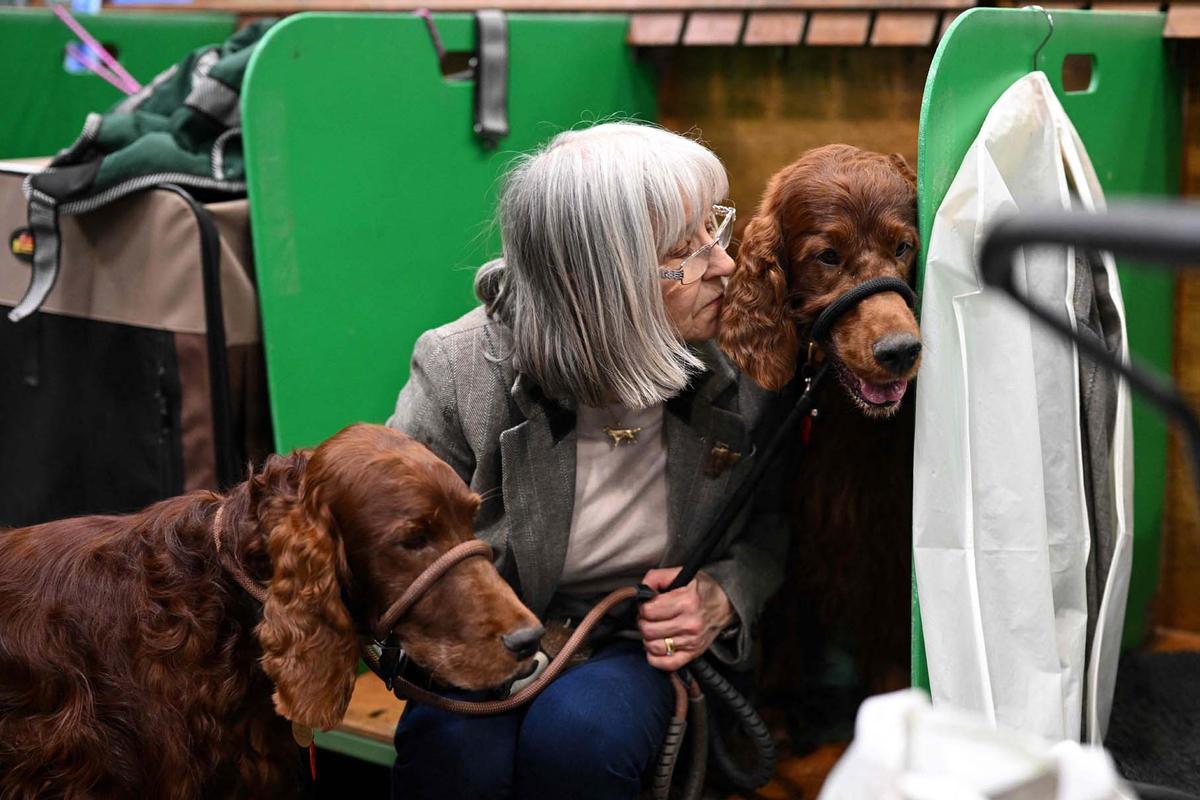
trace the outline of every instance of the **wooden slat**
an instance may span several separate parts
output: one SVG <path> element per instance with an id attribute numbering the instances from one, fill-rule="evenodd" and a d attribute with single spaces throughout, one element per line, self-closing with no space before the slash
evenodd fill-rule
<path id="1" fill-rule="evenodd" d="M 405 703 L 393 695 L 376 675 L 370 672 L 366 672 L 357 676 L 351 700 L 342 723 L 338 726 L 337 730 L 355 734 L 390 743 Z"/>
<path id="2" fill-rule="evenodd" d="M 1184 631 L 1168 628 L 1156 627 L 1147 649 L 1153 652 L 1200 652 L 1200 634 L 1192 631 Z"/>
<path id="3" fill-rule="evenodd" d="M 1094 0 L 1091 6 L 1092 10 L 1128 13 L 1157 13 L 1160 9 L 1160 2 L 1122 2 L 1118 0 Z"/>
<path id="4" fill-rule="evenodd" d="M 730 181 L 728 196 L 743 211 L 735 223 L 734 239 L 738 238 L 771 177 L 808 149 L 836 142 L 849 142 L 871 151 L 902 154 L 910 164 L 916 164 L 919 116 L 926 76 L 934 53 L 932 48 L 862 48 L 848 53 L 832 47 L 791 47 L 785 59 L 767 47 L 744 47 L 732 58 L 718 58 L 707 48 L 681 48 L 672 55 L 670 68 L 661 70 L 658 87 L 658 122 L 671 131 L 702 130 L 704 141 L 723 159 Z"/>
<path id="5" fill-rule="evenodd" d="M 1200 38 L 1200 6 L 1177 4 L 1172 4 L 1168 9 L 1164 32 L 1164 38 L 1182 39 L 1187 38 Z"/>
<path id="6" fill-rule="evenodd" d="M 689 14 L 683 36 L 683 44 L 691 46 L 734 46 L 738 44 L 743 23 L 744 15 L 738 12 L 696 12 Z"/>
<path id="7" fill-rule="evenodd" d="M 766 800 L 798 800 L 817 797 L 828 776 L 847 748 L 849 743 L 824 743 L 814 751 L 801 756 L 781 755 L 770 782 L 750 795 L 730 795 L 726 800 L 745 800 L 750 797 Z"/>
<path id="8" fill-rule="evenodd" d="M 938 37 L 939 41 L 943 37 L 950 26 L 959 15 L 959 13 L 952 12 L 942 13 L 941 23 L 939 28 Z"/>
<path id="9" fill-rule="evenodd" d="M 632 16 L 627 41 L 632 46 L 673 46 L 679 42 L 684 24 L 684 15 L 680 13 L 640 13 Z"/>
<path id="10" fill-rule="evenodd" d="M 927 46 L 933 43 L 938 29 L 939 14 L 935 12 L 881 11 L 876 15 L 875 22 L 871 32 L 870 44 L 877 46 Z"/>
<path id="11" fill-rule="evenodd" d="M 699 3 L 694 0 L 490 0 L 387 0 L 197 0 L 187 3 L 150 1 L 125 5 L 111 10 L 117 13 L 128 10 L 196 11 L 211 10 L 242 14 L 280 15 L 305 11 L 412 11 L 422 7 L 437 12 L 460 12 L 491 8 L 507 11 L 560 12 L 599 12 L 708 11 L 753 11 L 774 10 L 787 11 L 869 9 L 961 10 L 975 6 L 974 0 L 703 0 Z"/>
<path id="12" fill-rule="evenodd" d="M 742 41 L 743 45 L 764 45 L 787 46 L 799 44 L 803 35 L 807 14 L 803 12 L 772 12 L 756 12 L 749 15 Z"/>
<path id="13" fill-rule="evenodd" d="M 1176 630 L 1200 634 L 1200 593 L 1196 588 L 1200 579 L 1200 499 L 1196 496 L 1193 468 L 1189 460 L 1187 447 L 1177 432 L 1172 432 L 1168 450 L 1166 501 L 1159 565 L 1159 577 L 1154 606 L 1154 620 L 1157 625 Z M 1200 399 L 1200 327 L 1194 324 L 1200 309 L 1200 276 L 1183 270 L 1176 281 L 1175 305 L 1174 376 L 1179 391 L 1193 408 Z M 1199 81 L 1189 75 L 1185 106 L 1184 133 L 1184 194 L 1193 201 L 1200 193 L 1200 147 L 1196 140 L 1196 131 L 1200 126 L 1200 115 L 1197 103 Z"/>
<path id="14" fill-rule="evenodd" d="M 1197 496 L 1187 447 L 1178 430 L 1170 433 L 1158 585 L 1154 603 L 1154 623 L 1161 628 L 1200 634 L 1200 516 L 1200 500 Z M 1194 324 L 1200 312 L 1200 276 L 1189 269 L 1178 273 L 1175 286 L 1174 353 L 1173 375 L 1178 389 L 1186 402 L 1194 408 L 1200 401 L 1200 326 Z M 1194 47 L 1177 48 L 1184 84 L 1181 194 L 1191 201 L 1200 197 L 1200 78 Z M 1167 19 L 1167 35 L 1176 38 L 1193 38 L 1200 34 L 1200 15 L 1189 6 L 1172 6 Z M 1171 30 L 1173 12 L 1176 28 Z"/>
<path id="15" fill-rule="evenodd" d="M 854 46 L 866 44 L 871 18 L 870 12 L 814 12 L 811 16 L 805 40 L 806 45 L 817 46 Z"/>

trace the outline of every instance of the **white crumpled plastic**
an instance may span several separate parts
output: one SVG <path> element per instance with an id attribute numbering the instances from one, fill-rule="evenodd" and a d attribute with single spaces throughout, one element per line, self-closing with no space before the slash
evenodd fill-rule
<path id="1" fill-rule="evenodd" d="M 1120 779 L 1108 754 L 1102 748 L 1066 741 L 1055 745 L 1037 736 L 996 729 L 985 718 L 957 710 L 932 708 L 926 695 L 914 689 L 870 698 L 859 708 L 854 741 L 824 783 L 818 800 L 995 800 L 1008 797 L 1024 800 L 1126 800 L 1136 796 Z"/>
<path id="2" fill-rule="evenodd" d="M 1042 72 L 1034 72 L 1014 83 L 993 106 L 936 214 L 928 248 L 921 307 L 924 354 L 917 387 L 914 468 L 914 558 L 933 704 L 976 711 L 995 725 L 1044 737 L 1102 742 L 1111 704 L 1131 563 L 1132 433 L 1128 387 L 1120 383 L 1112 447 L 1114 556 L 1102 597 L 1090 664 L 1085 664 L 1087 613 L 1085 571 L 1091 544 L 1083 484 L 1078 358 L 1074 347 L 1034 320 L 998 290 L 984 287 L 976 264 L 989 225 L 1012 213 L 1071 207 L 1071 188 L 1085 210 L 1103 209 L 1104 198 L 1084 147 Z M 1015 269 L 1018 288 L 1072 319 L 1075 253 L 1065 248 L 1025 249 Z M 1124 308 L 1112 255 L 1101 255 L 1123 330 Z"/>

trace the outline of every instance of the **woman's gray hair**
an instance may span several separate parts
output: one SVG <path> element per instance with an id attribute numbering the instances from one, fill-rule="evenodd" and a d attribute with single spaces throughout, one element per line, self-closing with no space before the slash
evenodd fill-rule
<path id="1" fill-rule="evenodd" d="M 685 388 L 691 375 L 704 366 L 675 331 L 665 311 L 657 270 L 667 253 L 699 229 L 712 204 L 727 196 L 728 180 L 719 158 L 697 142 L 647 124 L 612 122 L 559 134 L 537 152 L 521 157 L 506 179 L 498 208 L 504 256 L 479 268 L 474 289 L 490 315 L 512 330 L 514 369 L 532 378 L 549 396 L 595 405 L 617 402 L 641 408 L 667 399 Z"/>

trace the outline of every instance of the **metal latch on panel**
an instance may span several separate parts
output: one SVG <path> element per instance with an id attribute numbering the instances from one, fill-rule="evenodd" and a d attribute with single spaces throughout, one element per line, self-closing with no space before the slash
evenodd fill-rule
<path id="1" fill-rule="evenodd" d="M 498 10 L 482 10 L 475 13 L 476 27 L 477 54 L 475 58 L 475 116 L 474 131 L 487 148 L 493 148 L 509 131 L 507 111 L 508 65 L 508 34 L 505 14 Z"/>

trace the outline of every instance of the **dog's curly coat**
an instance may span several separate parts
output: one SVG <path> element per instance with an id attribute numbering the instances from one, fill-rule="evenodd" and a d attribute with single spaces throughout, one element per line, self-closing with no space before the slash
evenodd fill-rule
<path id="1" fill-rule="evenodd" d="M 867 684 L 877 690 L 906 680 L 910 617 L 912 403 L 904 401 L 919 364 L 920 342 L 916 318 L 898 293 L 883 293 L 867 298 L 835 324 L 829 344 L 815 348 L 816 359 L 829 359 L 842 387 L 827 382 L 817 399 L 819 414 L 812 423 L 810 444 L 796 464 L 791 486 L 795 525 L 785 587 L 768 608 L 762 625 L 767 689 L 793 688 L 812 657 L 812 641 L 850 632 L 850 645 Z M 832 145 L 808 152 L 772 177 L 755 216 L 746 227 L 722 315 L 720 345 L 738 365 L 766 389 L 782 389 L 807 355 L 809 331 L 819 313 L 844 292 L 870 277 L 897 276 L 912 285 L 917 244 L 915 175 L 901 156 L 876 154 L 845 145 Z"/>
<path id="2" fill-rule="evenodd" d="M 288 719 L 305 726 L 332 728 L 344 714 L 354 682 L 359 638 L 425 566 L 448 548 L 470 537 L 479 500 L 449 467 L 407 436 L 379 426 L 357 425 L 346 429 L 317 448 L 269 459 L 259 472 L 224 496 L 203 491 L 164 501 L 130 516 L 91 516 L 0 532 L 0 767 L 0 797 L 280 797 L 295 793 L 297 755 Z M 500 635 L 538 623 L 484 558 L 460 563 L 419 602 L 398 629 L 411 655 L 443 680 L 472 689 L 501 683 L 527 666 L 501 644 Z M 214 521 L 222 505 L 222 548 L 268 590 L 265 605 L 260 608 L 223 568 L 213 540 Z"/>

